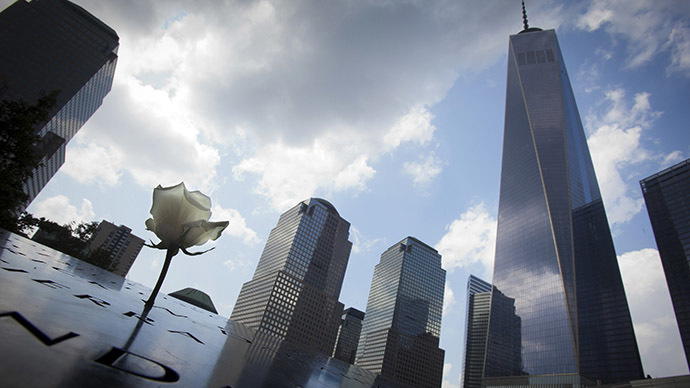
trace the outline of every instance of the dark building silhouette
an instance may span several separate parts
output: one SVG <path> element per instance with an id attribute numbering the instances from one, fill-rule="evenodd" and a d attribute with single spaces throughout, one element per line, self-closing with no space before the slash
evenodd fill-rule
<path id="1" fill-rule="evenodd" d="M 441 257 L 436 250 L 415 238 L 407 237 L 384 252 L 379 263 L 375 268 L 355 364 L 379 374 L 391 380 L 417 387 L 440 387 L 442 382 L 444 352 L 439 345 L 446 271 L 441 268 Z"/>
<path id="2" fill-rule="evenodd" d="M 633 380 L 644 377 L 635 336 L 609 227 L 577 107 L 555 31 L 528 27 L 525 16 L 525 30 L 510 37 L 508 60 L 505 124 L 496 252 L 493 283 L 495 287 L 490 318 L 484 379 L 518 375 L 531 376 L 526 381 L 548 384 L 582 384 L 587 378 L 605 383 Z M 519 320 L 520 357 L 517 361 L 511 352 L 513 338 L 500 338 L 515 333 L 500 328 L 508 324 L 499 320 L 497 289 L 503 297 L 514 301 L 515 315 Z M 511 384 L 507 379 L 502 384 Z"/>
<path id="3" fill-rule="evenodd" d="M 339 326 L 336 344 L 332 357 L 349 363 L 354 365 L 358 345 L 361 333 L 363 319 L 364 317 L 365 313 L 354 308 L 348 308 L 343 312 L 340 326 Z"/>
<path id="4" fill-rule="evenodd" d="M 188 287 L 174 292 L 169 294 L 170 296 L 188 303 L 195 306 L 216 314 L 218 313 L 209 295 L 204 292 L 197 289 Z"/>
<path id="5" fill-rule="evenodd" d="M 640 182 L 668 285 L 689 368 L 690 366 L 690 158 L 645 179 Z"/>
<path id="6" fill-rule="evenodd" d="M 491 284 L 471 274 L 467 282 L 467 288 L 465 339 L 464 357 L 462 379 L 462 386 L 465 388 L 480 388 L 482 379 L 484 364 L 489 315 L 491 303 Z"/>
<path id="7" fill-rule="evenodd" d="M 18 0 L 0 13 L 0 51 L 2 58 L 0 62 L 0 100 L 22 100 L 34 104 L 42 92 L 58 91 L 56 104 L 50 112 L 50 118 L 36 130 L 43 140 L 39 149 L 42 157 L 40 165 L 34 169 L 32 178 L 26 182 L 24 189 L 30 197 L 29 202 L 33 200 L 65 161 L 65 147 L 70 140 L 98 108 L 111 88 L 116 64 L 119 38 L 115 31 L 82 8 L 66 0 L 38 0 L 30 1 Z"/>
<path id="8" fill-rule="evenodd" d="M 338 300 L 352 244 L 348 239 L 350 224 L 340 216 L 334 206 L 323 199 L 314 198 L 302 202 L 281 215 L 277 225 L 270 234 L 252 279 L 243 285 L 230 318 L 262 332 L 269 333 L 303 347 L 328 356 L 332 354 L 344 305 Z"/>
<path id="9" fill-rule="evenodd" d="M 125 277 L 136 259 L 144 244 L 144 240 L 137 236 L 131 233 L 131 229 L 123 225 L 117 226 L 103 219 L 97 228 L 89 243 L 89 250 L 92 251 L 99 249 L 105 250 L 109 252 L 111 261 L 108 270 L 118 275 Z"/>

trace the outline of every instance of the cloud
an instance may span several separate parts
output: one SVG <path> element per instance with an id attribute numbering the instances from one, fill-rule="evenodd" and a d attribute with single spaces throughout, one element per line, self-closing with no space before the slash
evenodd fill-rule
<path id="1" fill-rule="evenodd" d="M 626 223 L 641 211 L 644 201 L 641 196 L 637 182 L 638 177 L 634 174 L 629 177 L 627 171 L 646 162 L 661 162 L 677 159 L 680 155 L 679 150 L 666 154 L 652 152 L 643 146 L 643 132 L 649 129 L 662 112 L 652 110 L 648 93 L 643 92 L 635 94 L 631 102 L 627 97 L 624 90 L 619 88 L 607 91 L 600 111 L 590 110 L 585 120 L 586 126 L 589 133 L 588 143 L 609 220 L 612 225 Z"/>
<path id="2" fill-rule="evenodd" d="M 480 262 L 486 272 L 482 276 L 489 279 L 493 266 L 495 250 L 497 221 L 490 216 L 484 204 L 480 203 L 471 207 L 450 224 L 446 226 L 446 233 L 434 247 L 442 254 L 443 266 L 446 270 L 452 271 L 457 268 L 464 268 Z"/>
<path id="3" fill-rule="evenodd" d="M 352 247 L 352 254 L 356 254 L 368 252 L 370 251 L 372 247 L 381 242 L 385 242 L 385 239 L 381 238 L 370 239 L 366 239 L 356 227 L 352 226 L 350 228 L 350 238 L 353 244 Z"/>
<path id="4" fill-rule="evenodd" d="M 442 388 L 457 388 L 460 386 L 458 385 L 449 381 L 449 380 L 451 372 L 453 367 L 451 363 L 444 363 Z"/>
<path id="5" fill-rule="evenodd" d="M 63 195 L 59 195 L 51 197 L 39 202 L 32 203 L 28 209 L 36 218 L 44 217 L 61 225 L 68 224 L 72 222 L 79 223 L 90 222 L 94 220 L 95 215 L 91 201 L 84 198 L 79 208 L 71 204 L 68 198 Z"/>
<path id="6" fill-rule="evenodd" d="M 414 142 L 420 145 L 424 145 L 430 141 L 436 128 L 431 123 L 434 116 L 424 107 L 418 105 L 413 107 L 410 112 L 401 118 L 384 136 L 384 142 L 389 149 L 394 149 L 404 142 Z"/>
<path id="7" fill-rule="evenodd" d="M 422 187 L 428 185 L 442 170 L 442 163 L 440 159 L 436 157 L 434 153 L 430 153 L 426 158 L 420 158 L 420 162 L 405 162 L 403 165 L 403 172 L 412 177 L 413 183 L 416 187 Z"/>
<path id="8" fill-rule="evenodd" d="M 277 210 L 285 210 L 301 200 L 311 197 L 317 189 L 338 191 L 351 190 L 356 192 L 364 189 L 366 181 L 374 175 L 375 171 L 367 162 L 366 157 L 358 155 L 337 140 L 329 139 L 325 140 L 315 139 L 311 146 L 307 148 L 290 146 L 280 143 L 276 143 L 265 146 L 255 156 L 243 160 L 232 168 L 235 179 L 244 180 L 246 172 L 261 175 L 254 189 L 255 193 L 270 199 L 272 206 Z"/>
<path id="9" fill-rule="evenodd" d="M 220 154 L 238 179 L 250 175 L 257 180 L 253 192 L 266 198 L 278 211 L 318 192 L 348 191 L 361 192 L 375 175 L 377 158 L 406 143 L 421 148 L 429 145 L 436 131 L 429 108 L 442 99 L 462 71 L 477 71 L 505 56 L 506 36 L 518 28 L 514 15 L 520 9 L 492 2 L 477 2 L 472 7 L 443 0 L 424 2 L 279 2 L 273 1 L 208 3 L 183 0 L 172 2 L 131 2 L 117 7 L 91 0 L 79 0 L 80 4 L 117 30 L 121 41 L 114 88 L 90 122 L 79 144 L 72 147 L 76 156 L 64 170 L 80 182 L 114 186 L 128 173 L 139 185 L 174 184 L 183 180 L 204 190 L 218 185 Z M 560 24 L 562 9 L 547 1 L 532 8 L 533 14 Z M 93 160 L 101 160 L 104 174 L 98 175 Z M 493 34 L 474 34 L 481 29 Z"/>
<path id="10" fill-rule="evenodd" d="M 687 373 L 687 366 L 681 345 L 681 341 L 658 252 L 654 249 L 646 249 L 624 253 L 618 257 L 620 268 L 633 321 L 638 344 L 643 364 L 646 370 L 655 370 L 655 377 L 676 375 Z"/>
<path id="11" fill-rule="evenodd" d="M 255 231 L 247 227 L 245 218 L 240 213 L 238 210 L 230 208 L 224 208 L 218 205 L 214 205 L 212 211 L 212 221 L 229 221 L 229 225 L 224 231 L 225 234 L 242 239 L 245 244 L 253 246 L 259 243 L 260 241 Z"/>
<path id="12" fill-rule="evenodd" d="M 591 2 L 584 13 L 580 15 L 575 24 L 578 28 L 589 31 L 593 31 L 602 28 L 616 39 L 624 38 L 628 54 L 627 67 L 634 68 L 647 64 L 655 57 L 663 53 L 669 55 L 670 63 L 668 68 L 669 72 L 680 72 L 690 77 L 690 7 L 686 1 L 643 2 L 645 1 L 632 2 L 623 0 L 605 0 Z"/>
<path id="13" fill-rule="evenodd" d="M 449 282 L 445 282 L 444 293 L 443 314 L 445 316 L 451 307 L 455 304 L 455 300 L 454 293 L 450 286 Z"/>
<path id="14" fill-rule="evenodd" d="M 237 271 L 241 270 L 243 271 L 249 267 L 250 263 L 244 256 L 241 252 L 238 257 L 232 258 L 227 260 L 223 262 L 223 265 L 227 267 L 231 271 Z"/>
<path id="15" fill-rule="evenodd" d="M 207 190 L 211 187 L 220 159 L 219 152 L 214 146 L 200 141 L 199 131 L 188 119 L 184 107 L 174 102 L 166 92 L 142 84 L 131 76 L 121 75 L 115 78 L 114 86 L 103 105 L 70 145 L 63 171 L 80 183 L 96 183 L 106 186 L 112 186 L 117 184 L 125 171 L 142 187 L 149 188 L 162 184 L 166 186 L 185 181 L 188 185 Z"/>

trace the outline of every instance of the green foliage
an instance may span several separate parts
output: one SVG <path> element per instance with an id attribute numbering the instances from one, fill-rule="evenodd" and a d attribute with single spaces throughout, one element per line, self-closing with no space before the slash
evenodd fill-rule
<path id="1" fill-rule="evenodd" d="M 21 212 L 29 198 L 23 190 L 23 185 L 32 175 L 33 169 L 39 165 L 41 158 L 39 150 L 41 138 L 36 132 L 48 119 L 50 109 L 54 106 L 58 92 L 56 91 L 49 94 L 41 96 L 35 105 L 28 105 L 22 100 L 14 101 L 0 100 L 0 178 L 0 226 L 12 232 L 19 232 L 19 219 Z"/>

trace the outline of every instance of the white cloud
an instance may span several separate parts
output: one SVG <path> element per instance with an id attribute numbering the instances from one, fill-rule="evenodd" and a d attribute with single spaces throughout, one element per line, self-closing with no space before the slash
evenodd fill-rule
<path id="1" fill-rule="evenodd" d="M 451 307 L 455 304 L 455 300 L 454 293 L 450 286 L 449 282 L 445 282 L 444 293 L 443 314 L 445 316 Z"/>
<path id="2" fill-rule="evenodd" d="M 605 95 L 604 109 L 600 112 L 589 111 L 585 121 L 589 134 L 588 143 L 609 221 L 613 225 L 628 222 L 641 211 L 644 202 L 639 191 L 637 174 L 627 175 L 626 171 L 645 162 L 655 161 L 659 162 L 677 159 L 681 153 L 675 151 L 667 155 L 654 153 L 643 146 L 642 135 L 662 113 L 651 109 L 648 92 L 637 93 L 631 101 L 627 100 L 625 91 L 619 88 L 607 91 Z"/>
<path id="3" fill-rule="evenodd" d="M 651 372 L 654 377 L 679 375 L 687 373 L 687 366 L 682 348 L 681 341 L 658 252 L 654 249 L 646 249 L 624 253 L 618 257 L 620 268 L 633 321 L 642 361 L 646 371 Z"/>
<path id="4" fill-rule="evenodd" d="M 459 386 L 459 378 L 458 380 L 458 384 L 453 383 L 450 381 L 451 377 L 450 375 L 453 367 L 451 363 L 444 363 L 442 388 L 458 388 Z"/>
<path id="5" fill-rule="evenodd" d="M 247 227 L 245 218 L 240 213 L 238 210 L 230 208 L 224 208 L 218 205 L 214 205 L 212 209 L 212 217 L 211 221 L 229 221 L 229 225 L 222 233 L 242 239 L 245 244 L 250 245 L 255 245 L 260 242 L 260 240 L 255 231 Z"/>
<path id="6" fill-rule="evenodd" d="M 640 1 L 633 2 L 624 0 L 604 0 L 591 2 L 585 12 L 581 14 L 576 22 L 577 27 L 588 31 L 592 31 L 602 28 L 616 39 L 623 38 L 627 45 L 628 58 L 627 67 L 638 67 L 651 61 L 654 57 L 663 53 L 668 53 L 670 57 L 669 72 L 683 72 L 690 77 L 690 29 L 688 29 L 690 10 L 687 1 L 654 1 L 650 2 Z"/>
<path id="7" fill-rule="evenodd" d="M 424 145 L 430 141 L 436 128 L 431 123 L 434 117 L 424 106 L 413 106 L 410 112 L 401 118 L 384 136 L 383 140 L 387 147 L 392 150 L 396 148 L 401 144 L 405 142 L 414 142 L 420 145 Z"/>
<path id="8" fill-rule="evenodd" d="M 457 268 L 467 267 L 476 263 L 480 263 L 486 272 L 482 276 L 489 279 L 493 266 L 495 250 L 497 221 L 490 216 L 484 204 L 481 203 L 471 207 L 461 215 L 459 219 L 454 220 L 450 225 L 446 226 L 446 233 L 434 247 L 442 254 L 443 266 L 446 270 L 452 271 Z"/>
<path id="9" fill-rule="evenodd" d="M 671 63 L 668 68 L 669 73 L 679 72 L 683 73 L 687 76 L 690 76 L 690 28 L 687 26 L 675 26 L 671 31 L 668 38 L 667 44 L 670 48 L 671 52 Z"/>
<path id="10" fill-rule="evenodd" d="M 256 193 L 270 199 L 272 206 L 277 210 L 284 210 L 294 205 L 298 202 L 313 195 L 317 189 L 341 191 L 348 190 L 360 191 L 365 187 L 365 183 L 374 175 L 375 171 L 368 165 L 365 157 L 353 153 L 347 149 L 345 144 L 339 144 L 338 140 L 324 141 L 317 139 L 308 148 L 287 146 L 281 143 L 276 143 L 265 146 L 253 157 L 244 160 L 232 168 L 235 179 L 242 180 L 247 172 L 260 175 L 260 179 L 254 189 Z"/>
<path id="11" fill-rule="evenodd" d="M 151 188 L 160 184 L 167 186 L 184 181 L 189 185 L 208 190 L 212 185 L 220 159 L 218 150 L 213 146 L 201 142 L 199 132 L 188 120 L 184 108 L 175 103 L 166 92 L 142 84 L 131 76 L 122 75 L 116 77 L 113 89 L 100 109 L 92 118 L 70 147 L 63 171 L 81 183 L 96 183 L 103 185 L 116 185 L 124 172 L 129 173 L 140 186 Z"/>
<path id="12" fill-rule="evenodd" d="M 116 149 L 99 145 L 95 143 L 90 143 L 83 146 L 77 146 L 83 137 L 83 132 L 80 132 L 67 149 L 65 164 L 59 169 L 81 183 L 97 183 L 103 186 L 113 186 L 117 185 L 122 174 L 121 168 L 123 159 L 123 155 Z"/>
<path id="13" fill-rule="evenodd" d="M 356 254 L 368 252 L 372 249 L 372 247 L 381 242 L 385 242 L 385 239 L 381 238 L 370 239 L 366 239 L 356 227 L 352 226 L 350 228 L 350 239 L 353 243 L 352 248 L 352 254 Z"/>
<path id="14" fill-rule="evenodd" d="M 436 157 L 434 153 L 432 153 L 422 160 L 421 158 L 419 162 L 405 162 L 403 165 L 403 172 L 412 177 L 414 185 L 418 187 L 428 185 L 442 170 L 442 163 L 440 159 Z"/>
<path id="15" fill-rule="evenodd" d="M 232 258 L 227 260 L 223 262 L 223 265 L 227 267 L 231 271 L 245 270 L 249 267 L 250 263 L 241 253 L 238 257 Z"/>
<path id="16" fill-rule="evenodd" d="M 417 2 L 335 2 L 323 7 L 312 2 L 228 2 L 214 5 L 183 0 L 176 2 L 132 2 L 126 7 L 112 7 L 96 1 L 80 0 L 81 4 L 118 31 L 121 41 L 115 85 L 103 105 L 88 123 L 88 134 L 74 151 L 78 156 L 65 170 L 78 181 L 114 185 L 127 173 L 143 187 L 178 183 L 181 179 L 204 190 L 215 186 L 221 151 L 228 151 L 235 176 L 257 175 L 256 194 L 266 197 L 278 211 L 319 191 L 362 191 L 375 173 L 375 163 L 382 153 L 391 152 L 404 143 L 423 148 L 432 141 L 435 129 L 428 107 L 443 99 L 462 70 L 476 71 L 500 59 L 505 54 L 506 36 L 516 29 L 515 9 L 491 2 L 480 2 L 471 7 L 446 1 Z M 534 5 L 534 15 L 545 15 L 556 24 L 560 23 L 562 9 L 550 3 Z M 99 176 L 89 161 L 101 160 L 105 173 Z M 496 32 L 465 39 L 479 29 Z"/>
<path id="17" fill-rule="evenodd" d="M 29 208 L 28 211 L 38 218 L 44 217 L 61 225 L 68 224 L 72 222 L 79 223 L 94 221 L 95 215 L 91 201 L 84 198 L 79 208 L 71 204 L 68 198 L 63 195 L 58 195 L 38 202 L 32 203 Z"/>

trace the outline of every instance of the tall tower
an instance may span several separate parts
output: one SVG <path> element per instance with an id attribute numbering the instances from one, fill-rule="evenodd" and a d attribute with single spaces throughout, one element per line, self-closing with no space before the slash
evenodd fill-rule
<path id="1" fill-rule="evenodd" d="M 2 56 L 0 63 L 0 100 L 23 100 L 28 103 L 34 104 L 42 92 L 58 91 L 57 100 L 49 115 L 49 119 L 36 131 L 43 138 L 40 147 L 41 163 L 33 172 L 32 178 L 25 183 L 24 191 L 29 195 L 29 203 L 33 200 L 65 161 L 65 147 L 70 140 L 100 106 L 105 96 L 111 89 L 116 64 L 119 38 L 115 31 L 82 8 L 66 0 L 18 0 L 0 13 L 0 52 Z"/>
<path id="2" fill-rule="evenodd" d="M 643 374 L 634 332 L 608 223 L 572 89 L 554 30 L 530 29 L 525 16 L 525 30 L 510 37 L 508 59 L 505 123 L 496 251 L 493 282 L 495 288 L 490 319 L 484 377 L 523 376 L 519 383 L 543 381 L 532 376 L 548 376 L 548 381 L 581 384 L 580 376 L 606 383 L 643 378 Z M 508 300 L 513 300 L 519 328 L 519 349 L 510 345 L 516 337 L 502 338 L 501 322 L 495 310 L 498 304 L 496 289 Z M 518 350 L 519 360 L 512 356 L 506 349 Z"/>
<path id="3" fill-rule="evenodd" d="M 688 364 L 690 368 L 690 158 L 649 177 L 644 179 L 640 182 L 668 285 Z"/>
<path id="4" fill-rule="evenodd" d="M 251 327 L 328 356 L 332 354 L 344 305 L 338 301 L 352 243 L 348 240 L 350 223 L 340 217 L 334 206 L 325 200 L 316 197 L 301 203 L 281 215 L 277 225 L 270 234 L 252 279 L 243 285 L 230 318 Z"/>
<path id="5" fill-rule="evenodd" d="M 362 327 L 362 323 L 365 315 L 365 313 L 354 308 L 348 308 L 343 313 L 341 323 L 338 330 L 336 345 L 334 349 L 332 357 L 346 362 L 350 364 L 354 364 Z"/>
<path id="6" fill-rule="evenodd" d="M 441 268 L 441 257 L 436 250 L 415 238 L 407 237 L 384 252 L 379 263 L 375 268 L 357 353 L 356 365 L 378 373 L 395 381 L 417 387 L 440 387 L 442 382 L 444 351 L 438 347 L 439 343 L 446 271 Z"/>
<path id="7" fill-rule="evenodd" d="M 466 322 L 465 331 L 465 343 L 463 369 L 463 388 L 481 388 L 481 383 L 484 363 L 489 314 L 491 303 L 491 284 L 471 274 L 467 282 Z"/>

